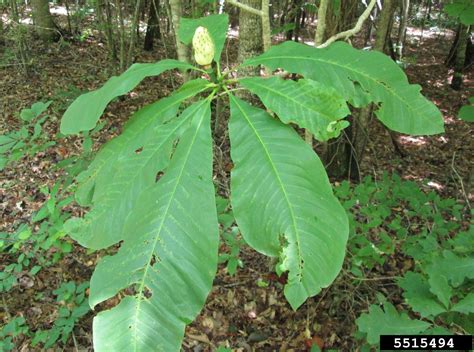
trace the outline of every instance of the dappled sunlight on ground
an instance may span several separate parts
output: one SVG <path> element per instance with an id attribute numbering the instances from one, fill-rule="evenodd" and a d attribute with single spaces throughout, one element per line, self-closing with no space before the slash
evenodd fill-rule
<path id="1" fill-rule="evenodd" d="M 234 39 L 238 38 L 239 34 L 239 32 L 238 27 L 236 28 L 229 28 L 228 33 L 228 38 L 230 39 Z"/>
<path id="2" fill-rule="evenodd" d="M 442 191 L 445 187 L 439 183 L 434 181 L 430 181 L 427 183 L 427 187 L 428 186 L 431 188 L 435 189 L 437 191 Z"/>
<path id="3" fill-rule="evenodd" d="M 399 140 L 402 145 L 412 145 L 421 146 L 426 144 L 427 142 L 425 138 L 425 137 L 405 136 L 401 136 L 400 135 Z"/>
<path id="4" fill-rule="evenodd" d="M 68 12 L 65 6 L 55 5 L 56 6 L 51 6 L 50 9 L 51 14 L 56 15 L 60 15 L 67 16 Z M 70 10 L 69 12 L 71 12 Z"/>

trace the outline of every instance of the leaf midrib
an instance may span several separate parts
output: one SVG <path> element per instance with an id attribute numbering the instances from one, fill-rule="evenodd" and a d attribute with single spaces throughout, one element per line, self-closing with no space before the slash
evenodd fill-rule
<path id="1" fill-rule="evenodd" d="M 91 181 L 92 179 L 96 178 L 97 174 L 107 165 L 110 164 L 107 162 L 117 154 L 115 153 L 111 153 L 105 160 L 103 160 L 102 164 L 95 168 L 95 171 L 88 176 L 86 180 L 82 182 L 84 184 Z M 187 99 L 200 92 L 193 92 L 193 94 L 187 94 L 183 99 L 179 99 L 174 101 L 170 104 L 165 106 L 159 111 L 155 113 L 157 115 L 165 112 L 173 107 L 178 104 L 180 104 Z M 121 143 L 121 147 L 129 141 L 133 139 L 150 125 L 153 121 L 153 119 L 150 119 L 150 123 L 141 125 L 133 135 L 123 141 L 125 143 Z M 117 141 L 122 135 L 117 137 Z M 171 98 L 172 96 L 168 97 Z"/>
<path id="2" fill-rule="evenodd" d="M 176 127 L 171 130 L 167 137 L 163 139 L 161 143 L 156 146 L 154 152 L 150 153 L 147 157 L 142 159 L 144 165 L 146 165 L 149 161 L 153 159 L 158 151 L 167 143 L 172 136 L 174 136 L 176 131 L 185 123 L 187 119 L 181 119 Z M 144 167 L 140 168 L 135 168 L 131 171 L 130 176 L 126 179 L 133 180 L 140 174 Z M 109 197 L 105 196 L 105 197 L 101 199 L 101 203 L 109 204 L 110 201 L 115 201 L 114 198 L 110 197 L 115 195 L 115 193 L 111 193 L 111 195 L 109 191 Z M 92 221 L 96 219 L 84 218 L 84 225 L 90 225 Z M 121 190 L 118 194 L 122 194 Z M 103 208 L 101 208 L 103 214 Z"/>
<path id="3" fill-rule="evenodd" d="M 159 234 L 160 234 L 164 226 L 165 220 L 168 216 L 169 211 L 179 184 L 183 175 L 186 166 L 189 160 L 189 156 L 193 147 L 203 121 L 204 115 L 204 111 L 196 128 L 196 133 L 195 133 L 187 151 L 185 161 L 182 166 L 178 176 L 176 179 L 173 190 L 171 194 L 167 205 L 154 240 L 151 248 L 150 255 L 144 270 L 138 291 L 139 299 L 137 303 L 133 324 L 134 328 L 134 337 L 133 341 L 134 345 L 134 351 L 137 352 L 137 322 L 140 310 L 141 304 L 143 301 L 143 292 L 148 271 L 151 266 L 152 258 L 159 240 L 160 238 Z M 196 107 L 196 110 L 200 109 L 203 103 L 207 103 L 207 100 L 204 100 L 202 104 Z"/>
<path id="4" fill-rule="evenodd" d="M 300 101 L 288 95 L 286 95 L 268 86 L 262 85 L 258 80 L 254 80 L 255 82 L 254 84 L 260 86 L 258 87 L 266 89 L 269 91 L 280 96 L 285 97 L 292 101 L 297 105 L 299 105 L 315 113 L 323 116 L 330 122 L 334 121 L 329 115 L 300 102 Z M 302 87 L 299 88 L 302 89 Z"/>
<path id="5" fill-rule="evenodd" d="M 256 62 L 261 61 L 268 61 L 276 59 L 286 59 L 305 60 L 309 60 L 314 61 L 320 63 L 324 63 L 345 69 L 359 75 L 364 77 L 369 80 L 373 82 L 378 86 L 380 86 L 400 101 L 414 114 L 417 113 L 411 107 L 411 105 L 399 95 L 388 85 L 386 85 L 362 71 L 358 71 L 349 66 L 343 65 L 333 61 L 329 60 L 324 60 L 320 58 L 316 58 L 305 56 L 300 56 L 278 55 L 280 56 L 264 57 L 257 58 L 254 60 L 250 60 L 248 65 L 252 65 L 252 61 Z M 410 86 L 409 82 L 406 83 Z"/>
<path id="6" fill-rule="evenodd" d="M 230 97 L 238 107 L 242 113 L 261 145 L 264 150 L 268 160 L 276 177 L 277 177 L 278 183 L 284 195 L 287 204 L 290 211 L 294 230 L 297 242 L 298 256 L 298 265 L 299 271 L 296 275 L 301 279 L 303 275 L 302 274 L 303 269 L 301 265 L 302 252 L 300 244 L 301 243 L 300 238 L 299 232 L 297 228 L 295 215 L 287 193 L 282 181 L 276 168 L 272 160 L 269 152 L 254 126 L 250 120 L 249 116 L 247 115 L 233 95 L 229 94 Z"/>

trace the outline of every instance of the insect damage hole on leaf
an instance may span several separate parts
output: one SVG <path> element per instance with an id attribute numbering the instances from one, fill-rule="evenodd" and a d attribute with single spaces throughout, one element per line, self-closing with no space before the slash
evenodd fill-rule
<path id="1" fill-rule="evenodd" d="M 152 290 L 146 286 L 143 289 L 142 293 L 142 297 L 147 298 L 145 299 L 150 299 L 152 296 Z"/>
<path id="2" fill-rule="evenodd" d="M 152 266 L 156 264 L 158 261 L 159 263 L 159 259 L 156 254 L 152 254 L 151 260 L 150 261 L 150 265 Z"/>
<path id="3" fill-rule="evenodd" d="M 156 183 L 161 179 L 164 174 L 164 172 L 163 171 L 159 171 L 156 175 L 155 179 L 155 183 Z"/>

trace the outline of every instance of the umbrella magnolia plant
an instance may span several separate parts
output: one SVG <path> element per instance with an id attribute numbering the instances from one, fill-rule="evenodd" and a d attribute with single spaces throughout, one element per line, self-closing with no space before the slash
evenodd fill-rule
<path id="1" fill-rule="evenodd" d="M 83 218 L 74 218 L 67 223 L 67 229 L 73 238 L 85 247 L 97 250 L 121 243 L 116 254 L 102 258 L 91 277 L 89 302 L 92 308 L 122 292 L 119 304 L 96 315 L 93 323 L 94 349 L 100 351 L 179 351 L 186 325 L 193 321 L 201 309 L 211 288 L 217 267 L 219 235 L 212 170 L 211 101 L 218 96 L 227 95 L 230 106 L 229 131 L 233 164 L 231 175 L 231 203 L 237 224 L 246 242 L 258 252 L 278 259 L 277 272 L 289 272 L 284 294 L 293 310 L 332 283 L 342 267 L 348 233 L 348 222 L 344 210 L 335 197 L 321 161 L 290 124 L 295 124 L 310 131 L 321 141 L 337 136 L 348 123 L 344 119 L 350 112 L 348 106 L 361 107 L 371 102 L 377 105 L 376 116 L 391 130 L 411 134 L 435 134 L 443 131 L 442 117 L 436 107 L 421 95 L 419 86 L 409 84 L 403 70 L 381 53 L 357 50 L 340 41 L 323 50 L 293 42 L 286 42 L 273 47 L 262 55 L 245 61 L 242 66 L 263 65 L 270 70 L 281 69 L 298 75 L 299 80 L 288 80 L 278 77 L 241 77 L 236 79 L 220 72 L 219 58 L 224 45 L 228 23 L 227 15 L 216 15 L 197 19 L 181 19 L 179 38 L 184 44 L 194 44 L 196 66 L 175 60 L 165 60 L 155 63 L 135 64 L 120 76 L 113 77 L 98 90 L 80 96 L 67 110 L 62 120 L 61 131 L 68 135 L 92 129 L 111 100 L 132 90 L 142 79 L 173 69 L 197 71 L 202 78 L 189 80 L 169 96 L 139 110 L 130 119 L 120 135 L 103 146 L 89 167 L 78 178 L 77 203 L 90 209 Z M 259 98 L 267 110 L 254 106 L 232 94 L 236 87 L 247 89 Z M 214 60 L 218 69 L 211 74 L 210 65 Z"/>

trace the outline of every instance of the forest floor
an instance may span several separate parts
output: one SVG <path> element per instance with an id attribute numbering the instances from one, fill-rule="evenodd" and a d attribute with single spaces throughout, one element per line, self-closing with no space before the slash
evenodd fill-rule
<path id="1" fill-rule="evenodd" d="M 344 269 L 333 285 L 305 303 L 298 311 L 294 312 L 283 297 L 282 280 L 271 273 L 268 259 L 244 246 L 241 252 L 243 267 L 238 269 L 235 276 L 230 276 L 224 265 L 220 265 L 214 286 L 200 315 L 186 330 L 184 349 L 191 351 L 208 351 L 224 344 L 242 351 L 306 351 L 311 340 L 326 347 L 347 351 L 352 350 L 358 345 L 353 336 L 356 330 L 355 320 L 375 299 L 376 292 L 396 289 L 391 280 L 376 280 L 387 273 L 382 269 L 373 273 L 374 280 L 355 282 Z M 398 173 L 402 178 L 413 180 L 433 188 L 442 195 L 463 201 L 469 194 L 469 177 L 474 165 L 474 128 L 456 118 L 457 111 L 474 92 L 474 71 L 467 72 L 462 91 L 453 91 L 449 86 L 452 71 L 443 64 L 453 38 L 451 32 L 444 34 L 425 32 L 422 44 L 418 46 L 417 35 L 409 37 L 405 58 L 410 82 L 421 84 L 424 94 L 436 104 L 443 113 L 446 124 L 446 134 L 427 137 L 396 136 L 406 156 L 402 157 L 396 153 L 388 134 L 380 123 L 374 123 L 365 159 L 361 166 L 362 175 L 370 175 L 378 180 L 385 171 Z M 52 138 L 56 135 L 61 115 L 74 98 L 82 92 L 99 87 L 113 72 L 107 57 L 106 48 L 91 37 L 81 42 L 62 42 L 45 46 L 36 41 L 29 49 L 31 59 L 30 74 L 27 78 L 16 65 L 0 68 L 0 129 L 2 133 L 19 127 L 18 112 L 37 101 L 53 100 L 45 127 Z M 89 279 L 100 253 L 89 253 L 73 242 L 73 250 L 53 266 L 45 268 L 32 278 L 27 271 L 18 274 L 18 285 L 2 296 L 3 308 L 0 312 L 0 324 L 12 316 L 24 316 L 27 320 L 30 330 L 45 329 L 52 326 L 58 315 L 58 307 L 52 291 L 65 281 L 85 282 Z M 69 156 L 80 153 L 80 138 L 60 138 L 56 145 L 32 157 L 26 157 L 10 165 L 2 172 L 0 182 L 0 231 L 12 233 L 20 224 L 30 222 L 32 214 L 40 208 L 46 198 L 40 191 L 41 186 L 52 186 L 61 173 L 53 165 Z M 167 95 L 180 80 L 175 73 L 148 79 L 123 99 L 116 100 L 107 108 L 105 116 L 106 125 L 94 139 L 95 149 L 114 136 L 131 113 L 147 103 Z M 91 350 L 92 313 L 88 313 L 74 328 L 74 339 L 69 339 L 64 350 Z M 161 47 L 150 53 L 141 53 L 137 61 L 146 62 L 155 61 L 166 56 Z M 28 338 L 16 339 L 16 350 L 21 351 L 33 351 Z M 17 259 L 3 253 L 0 257 L 2 267 Z M 236 53 L 229 52 L 231 62 Z M 232 42 L 227 48 L 237 47 Z"/>

